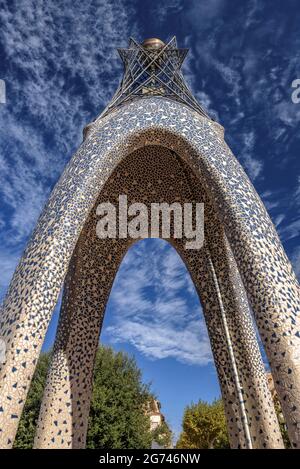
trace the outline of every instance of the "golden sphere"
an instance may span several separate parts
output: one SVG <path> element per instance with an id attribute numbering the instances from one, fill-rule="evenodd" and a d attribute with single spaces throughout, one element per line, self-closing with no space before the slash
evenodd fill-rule
<path id="1" fill-rule="evenodd" d="M 151 49 L 155 50 L 160 49 L 165 46 L 165 43 L 159 39 L 157 38 L 150 38 L 143 41 L 142 46 L 146 49 Z"/>

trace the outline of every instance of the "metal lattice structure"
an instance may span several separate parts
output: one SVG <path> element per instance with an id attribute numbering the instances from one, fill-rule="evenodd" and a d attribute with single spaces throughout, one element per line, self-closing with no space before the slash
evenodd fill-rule
<path id="1" fill-rule="evenodd" d="M 181 71 L 181 67 L 188 52 L 188 48 L 178 48 L 175 36 L 169 42 L 165 44 L 161 41 L 152 39 L 140 44 L 132 38 L 129 39 L 129 48 L 123 48 L 117 49 L 124 65 L 124 76 L 116 92 L 108 106 L 104 110 L 100 117 L 102 117 L 123 104 L 136 98 L 140 99 L 146 97 L 158 96 L 174 100 L 188 106 L 203 116 L 210 118 L 205 110 L 198 102 L 192 94 L 185 81 Z"/>

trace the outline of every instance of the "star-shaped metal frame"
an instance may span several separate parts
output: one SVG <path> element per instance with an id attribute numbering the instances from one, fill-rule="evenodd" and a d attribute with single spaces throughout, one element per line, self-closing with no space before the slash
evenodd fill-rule
<path id="1" fill-rule="evenodd" d="M 123 48 L 117 49 L 124 65 L 124 76 L 115 94 L 110 102 L 101 115 L 102 117 L 123 104 L 136 98 L 145 98 L 151 96 L 159 96 L 177 101 L 183 103 L 202 115 L 210 118 L 207 113 L 194 97 L 184 80 L 181 70 L 182 64 L 188 52 L 188 49 L 178 48 L 175 35 L 171 40 L 160 49 L 151 49 L 145 48 L 132 38 L 130 38 L 128 48 Z"/>

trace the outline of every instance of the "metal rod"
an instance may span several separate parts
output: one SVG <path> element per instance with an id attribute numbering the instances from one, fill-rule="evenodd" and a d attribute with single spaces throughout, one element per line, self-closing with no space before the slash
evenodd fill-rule
<path id="1" fill-rule="evenodd" d="M 238 396 L 238 401 L 240 408 L 242 416 L 242 423 L 245 436 L 246 445 L 247 449 L 253 449 L 252 441 L 250 431 L 244 400 L 244 397 L 242 391 L 242 387 L 240 381 L 237 367 L 235 358 L 230 334 L 227 321 L 226 314 L 224 307 L 218 281 L 215 271 L 213 263 L 208 248 L 207 249 L 208 261 L 210 266 L 217 293 L 217 296 L 220 308 L 223 325 L 231 363 L 233 370 L 234 379 L 237 392 Z"/>

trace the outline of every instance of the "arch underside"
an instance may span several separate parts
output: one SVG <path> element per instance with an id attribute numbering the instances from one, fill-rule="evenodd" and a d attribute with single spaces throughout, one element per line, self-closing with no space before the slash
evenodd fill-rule
<path id="1" fill-rule="evenodd" d="M 133 241 L 129 239 L 99 239 L 96 233 L 97 217 L 96 210 L 98 204 L 109 201 L 117 207 L 119 194 L 125 194 L 129 205 L 137 201 L 143 202 L 150 209 L 151 202 L 183 203 L 190 202 L 205 202 L 205 246 L 199 250 L 185 250 L 186 239 L 169 239 L 183 259 L 191 275 L 202 302 L 226 410 L 231 447 L 245 447 L 245 435 L 232 368 L 230 361 L 214 283 L 206 258 L 207 252 L 211 254 L 218 276 L 226 309 L 240 374 L 254 447 L 276 447 L 281 444 L 281 438 L 254 330 L 244 289 L 226 236 L 200 183 L 199 178 L 195 177 L 186 163 L 182 162 L 174 152 L 159 146 L 148 146 L 134 152 L 119 164 L 105 185 L 95 204 L 83 229 L 73 255 L 65 287 L 64 296 L 53 361 L 46 386 L 35 443 L 37 448 L 66 447 L 84 448 L 87 428 L 87 419 L 92 389 L 93 364 L 99 338 L 99 334 L 111 286 L 124 255 Z"/>
<path id="2" fill-rule="evenodd" d="M 118 194 L 127 194 L 129 202 L 184 202 L 199 201 L 205 204 L 205 240 L 203 248 L 196 250 L 184 250 L 185 239 L 170 239 L 187 266 L 201 300 L 224 401 L 231 447 L 245 447 L 244 426 L 217 297 L 219 287 L 233 346 L 253 447 L 282 447 L 282 441 L 264 370 L 247 299 L 247 294 L 269 359 L 276 387 L 294 446 L 299 444 L 299 400 L 300 390 L 298 341 L 299 320 L 297 314 L 299 308 L 298 285 L 272 224 L 251 184 L 225 144 L 219 127 L 182 106 L 162 100 L 150 99 L 140 106 L 135 102 L 97 124 L 70 163 L 53 192 L 12 281 L 3 309 L 2 334 L 7 340 L 8 349 L 6 362 L 1 371 L 2 379 L 0 421 L 2 425 L 0 440 L 3 447 L 11 446 L 45 332 L 66 272 L 64 295 L 53 358 L 44 394 L 35 442 L 36 447 L 84 448 L 91 394 L 93 365 L 105 308 L 113 280 L 123 257 L 132 242 L 128 239 L 100 240 L 96 235 L 97 218 L 95 209 L 100 202 L 117 202 Z M 216 286 L 207 258 L 212 260 L 218 281 Z"/>

